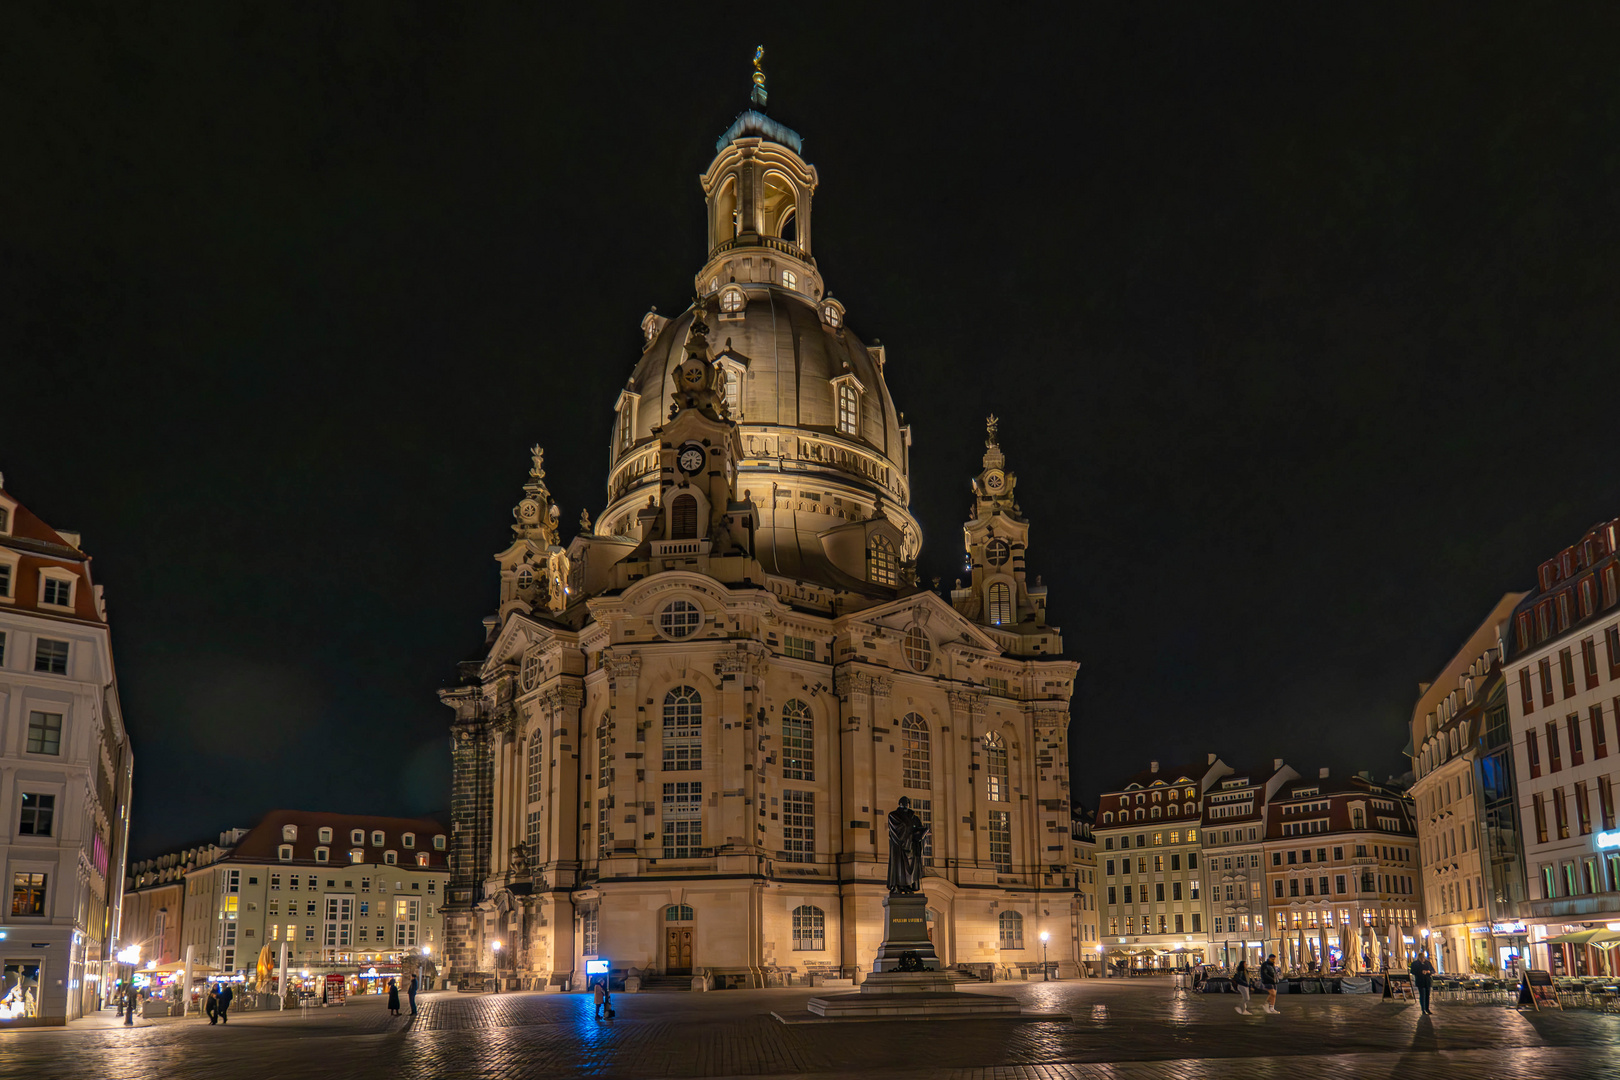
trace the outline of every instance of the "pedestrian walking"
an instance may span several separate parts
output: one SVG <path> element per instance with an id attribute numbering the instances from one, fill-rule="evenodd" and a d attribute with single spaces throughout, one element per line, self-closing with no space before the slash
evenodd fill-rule
<path id="1" fill-rule="evenodd" d="M 1428 952 L 1424 951 L 1409 964 L 1409 973 L 1418 993 L 1422 1014 L 1430 1015 L 1430 997 L 1434 968 L 1428 957 Z"/>
<path id="2" fill-rule="evenodd" d="M 1272 1014 L 1277 1014 L 1276 1001 L 1278 990 L 1278 974 L 1274 954 L 1267 956 L 1261 965 L 1260 978 L 1262 989 L 1267 993 L 1267 1000 L 1263 1011 Z"/>
<path id="3" fill-rule="evenodd" d="M 387 1005 L 390 1015 L 395 1016 L 400 1016 L 400 1004 L 399 991 L 395 980 L 390 979 L 388 983 L 388 1000 Z"/>
<path id="4" fill-rule="evenodd" d="M 418 992 L 419 982 L 418 975 L 413 973 L 407 991 L 412 1016 L 417 1016 L 416 997 Z"/>
<path id="5" fill-rule="evenodd" d="M 611 1004 L 611 996 L 607 985 L 607 981 L 605 977 L 595 983 L 593 993 L 596 1019 L 600 1020 L 604 1018 L 604 1010 L 606 1010 L 606 1018 L 611 1019 L 614 1014 Z"/>
<path id="6" fill-rule="evenodd" d="M 1245 959 L 1240 961 L 1233 975 L 1233 985 L 1241 999 L 1241 1005 L 1236 1008 L 1237 1012 L 1244 1015 L 1250 1015 L 1249 1007 L 1251 990 L 1249 983 L 1249 974 Z"/>
<path id="7" fill-rule="evenodd" d="M 124 1006 L 124 1026 L 133 1026 L 133 1014 L 140 996 L 132 983 L 126 987 Z"/>
<path id="8" fill-rule="evenodd" d="M 211 1025 L 218 1023 L 218 993 L 215 984 L 209 983 L 206 990 L 205 1009 Z"/>
<path id="9" fill-rule="evenodd" d="M 223 984 L 218 997 L 218 1012 L 220 1023 L 228 1023 L 228 1009 L 234 998 L 234 992 L 229 984 Z"/>

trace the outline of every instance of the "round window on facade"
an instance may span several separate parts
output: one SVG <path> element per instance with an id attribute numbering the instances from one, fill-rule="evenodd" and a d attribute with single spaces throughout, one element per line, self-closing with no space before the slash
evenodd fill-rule
<path id="1" fill-rule="evenodd" d="M 720 295 L 720 308 L 723 313 L 732 314 L 742 311 L 746 305 L 746 300 L 743 291 L 739 288 L 732 286 L 722 291 Z"/>
<path id="2" fill-rule="evenodd" d="M 997 568 L 1004 566 L 1010 560 L 1010 545 L 1003 539 L 995 538 L 988 543 L 986 549 L 986 560 L 989 566 Z"/>
<path id="3" fill-rule="evenodd" d="M 913 626 L 907 631 L 903 644 L 903 651 L 907 663 L 914 671 L 923 672 L 929 667 L 932 657 L 931 642 L 920 626 Z"/>
<path id="4" fill-rule="evenodd" d="M 688 601 L 682 600 L 674 600 L 659 613 L 659 629 L 666 636 L 677 639 L 688 637 L 698 629 L 702 621 L 702 613 L 700 608 Z"/>

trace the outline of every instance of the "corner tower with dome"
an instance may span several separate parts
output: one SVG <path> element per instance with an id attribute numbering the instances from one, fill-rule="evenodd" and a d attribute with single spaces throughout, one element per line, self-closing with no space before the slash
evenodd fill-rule
<path id="1" fill-rule="evenodd" d="M 483 657 L 462 664 L 462 685 L 440 693 L 453 712 L 452 882 L 445 911 L 449 976 L 516 989 L 583 988 L 589 961 L 608 961 L 616 978 L 716 987 L 867 973 L 882 938 L 887 854 L 883 818 L 903 794 L 931 826 L 923 878 L 931 937 L 943 962 L 1039 968 L 1043 931 L 1054 968 L 1074 974 L 1096 913 L 1084 908 L 1070 823 L 1067 729 L 1075 669 L 1046 618 L 1045 589 L 1024 576 L 1030 524 L 1021 517 L 993 419 L 964 537 L 972 576 L 944 598 L 916 582 L 921 532 L 909 506 L 911 436 L 886 388 L 884 348 L 861 342 L 826 285 L 813 253 L 812 200 L 820 178 L 802 156 L 801 136 L 767 115 L 758 78 L 754 104 L 728 128 L 703 179 L 710 240 L 689 307 L 672 319 L 650 311 L 641 322 L 643 345 L 613 406 L 606 506 L 566 544 L 537 446 L 500 567 L 500 594 Z"/>

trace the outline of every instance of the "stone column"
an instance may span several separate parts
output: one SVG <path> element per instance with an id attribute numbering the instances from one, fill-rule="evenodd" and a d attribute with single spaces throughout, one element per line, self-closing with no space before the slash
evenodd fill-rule
<path id="1" fill-rule="evenodd" d="M 643 852 L 643 837 L 652 818 L 642 813 L 641 803 L 646 797 L 647 745 L 644 716 L 638 709 L 638 684 L 641 656 L 636 653 L 621 653 L 615 647 L 604 651 L 603 666 L 607 672 L 608 704 L 606 724 L 612 757 L 613 779 L 605 793 L 610 803 L 615 848 L 628 841 L 634 852 Z M 604 789 L 598 788 L 599 797 L 604 796 Z"/>

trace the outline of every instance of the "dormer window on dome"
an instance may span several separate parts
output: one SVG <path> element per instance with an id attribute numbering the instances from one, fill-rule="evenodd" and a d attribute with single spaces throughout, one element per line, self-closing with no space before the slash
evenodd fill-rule
<path id="1" fill-rule="evenodd" d="M 898 585 L 898 558 L 893 544 L 886 536 L 878 535 L 872 538 L 868 552 L 867 567 L 869 580 L 873 583 L 892 587 Z"/>
<path id="2" fill-rule="evenodd" d="M 842 434 L 858 438 L 861 434 L 861 405 L 864 388 L 857 378 L 850 372 L 831 380 L 835 398 L 835 423 L 837 431 Z"/>
<path id="3" fill-rule="evenodd" d="M 732 283 L 721 290 L 719 298 L 719 307 L 722 317 L 729 315 L 736 315 L 744 311 L 746 307 L 746 296 L 741 288 Z"/>
<path id="4" fill-rule="evenodd" d="M 835 329 L 843 328 L 844 314 L 842 307 L 835 301 L 829 300 L 821 305 L 821 315 L 826 324 Z"/>

